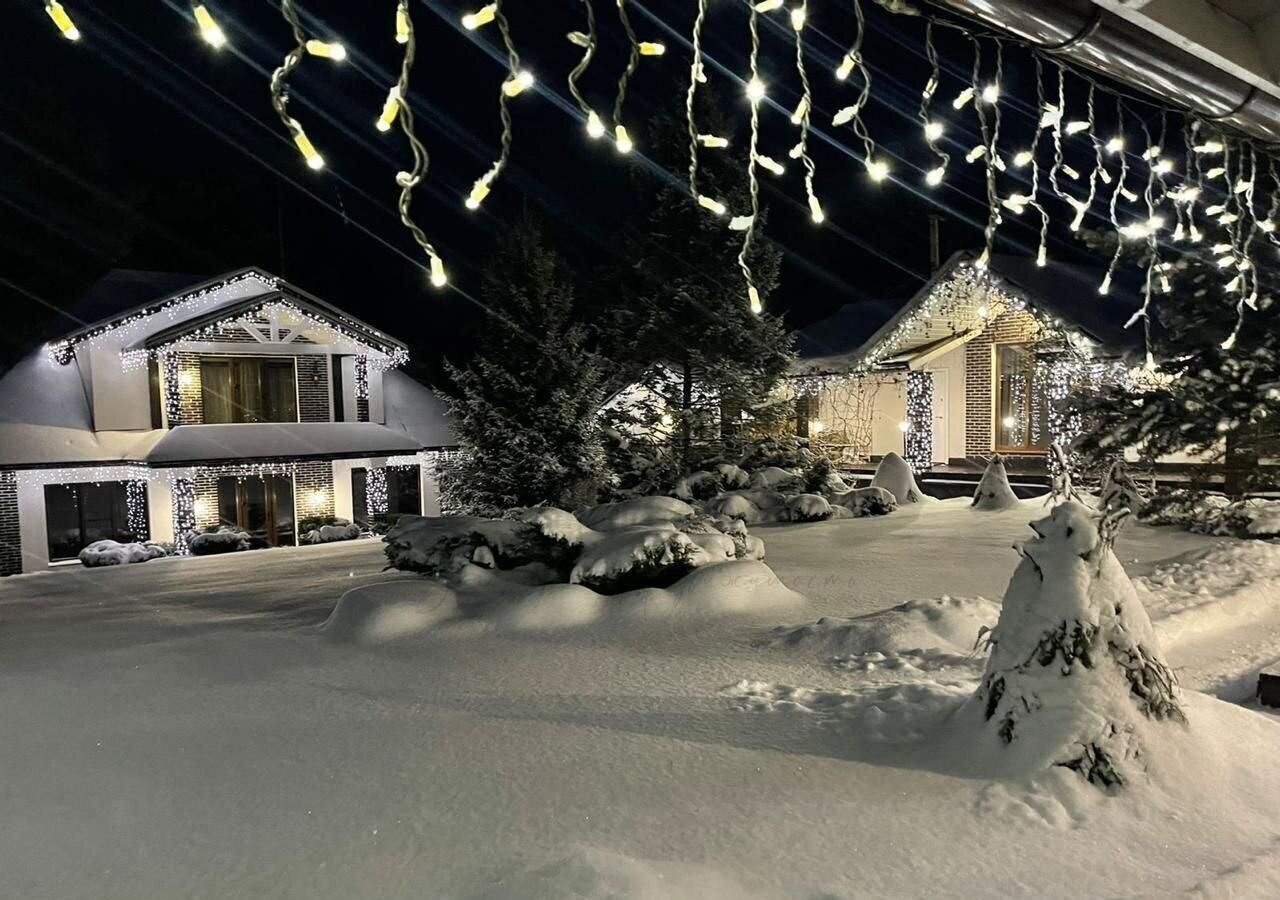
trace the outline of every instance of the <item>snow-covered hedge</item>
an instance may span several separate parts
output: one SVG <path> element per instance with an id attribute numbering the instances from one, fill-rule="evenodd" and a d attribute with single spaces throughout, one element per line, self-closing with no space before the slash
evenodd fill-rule
<path id="1" fill-rule="evenodd" d="M 128 564 L 147 561 L 169 555 L 171 551 L 161 544 L 149 542 L 138 542 L 122 543 L 112 540 L 100 540 L 92 543 L 82 549 L 78 555 L 79 560 L 85 567 L 95 567 Z"/>
<path id="2" fill-rule="evenodd" d="M 832 497 L 830 502 L 849 511 L 853 517 L 885 515 L 895 510 L 899 504 L 893 493 L 881 487 L 868 487 L 851 490 Z"/>
<path id="3" fill-rule="evenodd" d="M 248 550 L 252 540 L 248 533 L 228 526 L 223 526 L 214 531 L 199 533 L 192 536 L 188 542 L 188 548 L 193 555 L 207 555 Z"/>
<path id="4" fill-rule="evenodd" d="M 300 536 L 300 542 L 306 544 L 315 544 L 357 539 L 361 533 L 360 528 L 346 519 L 335 518 L 325 523 L 303 531 Z"/>
<path id="5" fill-rule="evenodd" d="M 1221 495 L 1179 489 L 1163 493 L 1146 502 L 1141 517 L 1147 524 L 1162 525 L 1176 525 L 1196 533 L 1247 538 L 1269 538 L 1280 537 L 1280 501 L 1260 498 L 1232 501 Z"/>
<path id="6" fill-rule="evenodd" d="M 832 506 L 825 497 L 818 494 L 808 493 L 802 493 L 789 499 L 783 511 L 782 516 L 786 521 L 797 522 L 809 522 L 825 520 L 833 516 Z"/>

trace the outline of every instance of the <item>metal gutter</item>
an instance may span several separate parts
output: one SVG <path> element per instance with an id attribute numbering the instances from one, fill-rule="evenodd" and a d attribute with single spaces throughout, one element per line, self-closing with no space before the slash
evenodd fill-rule
<path id="1" fill-rule="evenodd" d="M 1050 54 L 1058 55 L 1187 110 L 1202 119 L 1216 122 L 1268 143 L 1280 144 L 1280 99 L 1100 7 L 1089 0 L 929 0 L 934 5 L 975 20 L 992 29 L 1009 33 Z"/>

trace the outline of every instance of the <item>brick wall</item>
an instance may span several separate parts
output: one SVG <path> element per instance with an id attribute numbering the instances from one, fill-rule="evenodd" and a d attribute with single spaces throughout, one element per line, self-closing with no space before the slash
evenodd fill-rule
<path id="1" fill-rule="evenodd" d="M 1042 336 L 1040 327 L 1028 312 L 1012 310 L 992 321 L 983 332 L 967 344 L 965 350 L 965 455 L 970 458 L 990 455 L 994 450 L 995 391 L 994 378 L 994 345 L 1002 343 L 1025 343 L 1039 340 Z"/>
<path id="2" fill-rule="evenodd" d="M 197 527 L 202 529 L 220 525 L 219 516 L 218 477 L 212 470 L 201 469 L 196 471 L 195 486 L 195 511 Z"/>
<path id="3" fill-rule="evenodd" d="M 22 572 L 22 561 L 16 474 L 12 471 L 0 471 L 0 575 L 16 574 Z"/>
<path id="4" fill-rule="evenodd" d="M 330 368 L 328 355 L 305 355 L 296 357 L 297 375 L 297 385 L 299 404 L 299 421 L 304 422 L 330 422 L 331 414 Z"/>
<path id="5" fill-rule="evenodd" d="M 200 363 L 200 354 L 180 350 L 176 355 L 177 359 L 179 404 L 178 419 L 169 423 L 170 427 L 185 424 L 199 424 L 203 422 L 203 405 Z"/>
<path id="6" fill-rule="evenodd" d="M 295 504 L 299 519 L 314 516 L 335 516 L 333 463 L 326 461 L 310 461 L 297 463 L 294 486 Z M 317 494 L 323 494 L 324 499 L 318 503 L 312 497 Z"/>

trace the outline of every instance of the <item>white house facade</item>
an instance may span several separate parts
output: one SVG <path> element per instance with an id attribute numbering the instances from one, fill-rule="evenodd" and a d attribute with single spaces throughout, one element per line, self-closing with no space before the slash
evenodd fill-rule
<path id="1" fill-rule="evenodd" d="M 434 465 L 455 444 L 441 400 L 398 369 L 409 359 L 405 344 L 265 271 L 253 267 L 154 296 L 70 333 L 22 360 L 0 379 L 0 574 L 37 571 L 75 556 L 95 539 L 172 541 L 181 554 L 191 533 L 227 524 L 248 532 L 259 547 L 296 544 L 302 524 L 337 517 L 360 521 L 398 513 L 438 511 Z M 146 273 L 116 273 L 121 296 L 145 294 Z M 110 276 L 106 281 L 106 308 L 113 306 Z"/>

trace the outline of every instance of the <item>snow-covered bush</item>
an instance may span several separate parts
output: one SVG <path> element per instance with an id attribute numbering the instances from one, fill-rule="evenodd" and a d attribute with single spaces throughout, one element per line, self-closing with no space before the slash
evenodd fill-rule
<path id="1" fill-rule="evenodd" d="M 1162 491 L 1142 504 L 1141 520 L 1152 525 L 1175 525 L 1193 532 L 1219 536 L 1232 536 L 1244 538 L 1268 538 L 1280 536 L 1280 500 L 1257 498 L 1233 501 L 1222 495 L 1184 489 Z"/>
<path id="2" fill-rule="evenodd" d="M 193 555 L 207 555 L 248 550 L 251 545 L 251 537 L 248 533 L 230 526 L 220 526 L 214 530 L 195 534 L 188 541 L 188 548 Z"/>
<path id="3" fill-rule="evenodd" d="M 587 507 L 577 512 L 576 517 L 584 526 L 599 531 L 611 531 L 633 526 L 666 523 L 694 514 L 694 508 L 684 501 L 672 497 L 650 496 Z"/>
<path id="4" fill-rule="evenodd" d="M 92 543 L 83 548 L 78 555 L 79 560 L 85 567 L 93 567 L 128 564 L 147 561 L 169 555 L 170 551 L 163 545 L 150 542 L 138 542 L 122 543 L 112 540 L 100 540 Z"/>
<path id="5" fill-rule="evenodd" d="M 797 522 L 808 522 L 825 520 L 832 517 L 833 513 L 831 504 L 821 494 L 805 493 L 794 496 L 788 500 L 781 517 L 786 521 Z"/>
<path id="6" fill-rule="evenodd" d="M 764 555 L 764 547 L 763 542 L 749 534 L 745 523 L 742 519 L 724 516 L 701 515 L 697 514 L 674 524 L 683 532 L 705 549 L 726 546 L 720 538 L 727 538 L 732 546 L 731 558 L 742 559 L 762 559 Z"/>
<path id="7" fill-rule="evenodd" d="M 767 438 L 755 441 L 745 450 L 738 464 L 745 470 L 752 471 L 768 467 L 774 467 L 790 469 L 805 469 L 812 463 L 812 455 L 803 441 L 792 433 L 773 438 Z"/>
<path id="8" fill-rule="evenodd" d="M 526 523 L 511 519 L 489 519 L 463 516 L 431 517 L 404 515 L 384 538 L 384 550 L 390 567 L 433 575 L 445 575 L 469 561 L 480 547 L 486 548 L 496 567 L 511 568 L 534 560 L 529 540 L 533 530 Z"/>
<path id="9" fill-rule="evenodd" d="M 743 493 L 724 493 L 704 504 L 705 511 L 711 516 L 733 518 L 752 525 L 763 520 L 762 510 L 747 496 Z"/>
<path id="10" fill-rule="evenodd" d="M 728 463 L 722 463 L 715 466 L 715 470 L 720 476 L 724 489 L 730 490 L 746 488 L 750 482 L 750 475 L 743 469 L 736 465 Z"/>
<path id="11" fill-rule="evenodd" d="M 920 488 L 910 467 L 902 457 L 893 451 L 883 457 L 871 481 L 871 486 L 883 488 L 893 494 L 898 504 L 902 505 L 923 502 L 926 496 Z"/>
<path id="12" fill-rule="evenodd" d="M 1075 770 L 1093 784 L 1112 790 L 1123 786 L 1141 764 L 1144 740 L 1153 734 L 1147 723 L 1164 720 L 1185 722 L 1174 675 L 1164 661 L 1148 617 L 1133 586 L 1110 547 L 1107 533 L 1116 525 L 1079 503 L 1065 502 L 1031 526 L 1038 536 L 1018 548 L 1022 557 L 1007 588 L 998 622 L 988 637 L 992 653 L 974 703 L 996 737 L 1028 770 L 1055 765 Z"/>
<path id="13" fill-rule="evenodd" d="M 981 510 L 1000 510 L 1014 508 L 1020 504 L 1009 482 L 1003 458 L 997 453 L 991 458 L 977 487 L 971 504 L 973 508 Z"/>
<path id="14" fill-rule="evenodd" d="M 844 493 L 850 488 L 836 470 L 830 459 L 824 456 L 817 456 L 803 474 L 803 488 L 805 492 L 824 495 Z"/>
<path id="15" fill-rule="evenodd" d="M 750 478 L 750 488 L 755 489 L 761 489 L 787 492 L 798 491 L 804 489 L 804 477 L 797 472 L 774 466 L 770 466 L 752 472 Z"/>
<path id="16" fill-rule="evenodd" d="M 357 539 L 361 533 L 360 528 L 348 520 L 335 517 L 322 524 L 302 529 L 299 538 L 300 542 L 306 544 L 315 544 Z"/>
<path id="17" fill-rule="evenodd" d="M 686 501 L 706 500 L 714 497 L 725 489 L 725 483 L 722 475 L 717 471 L 704 471 L 693 472 L 683 477 L 677 482 L 674 493 L 677 498 Z"/>
<path id="18" fill-rule="evenodd" d="M 830 498 L 830 503 L 848 510 L 855 517 L 885 515 L 895 510 L 898 505 L 896 497 L 889 491 L 882 487 L 866 487 L 848 491 Z"/>
<path id="19" fill-rule="evenodd" d="M 669 523 L 659 525 L 637 526 L 612 532 L 602 540 L 585 549 L 570 573 L 569 583 L 583 585 L 601 594 L 615 594 L 646 587 L 668 587 L 698 566 L 711 560 L 711 555 L 688 536 Z"/>

